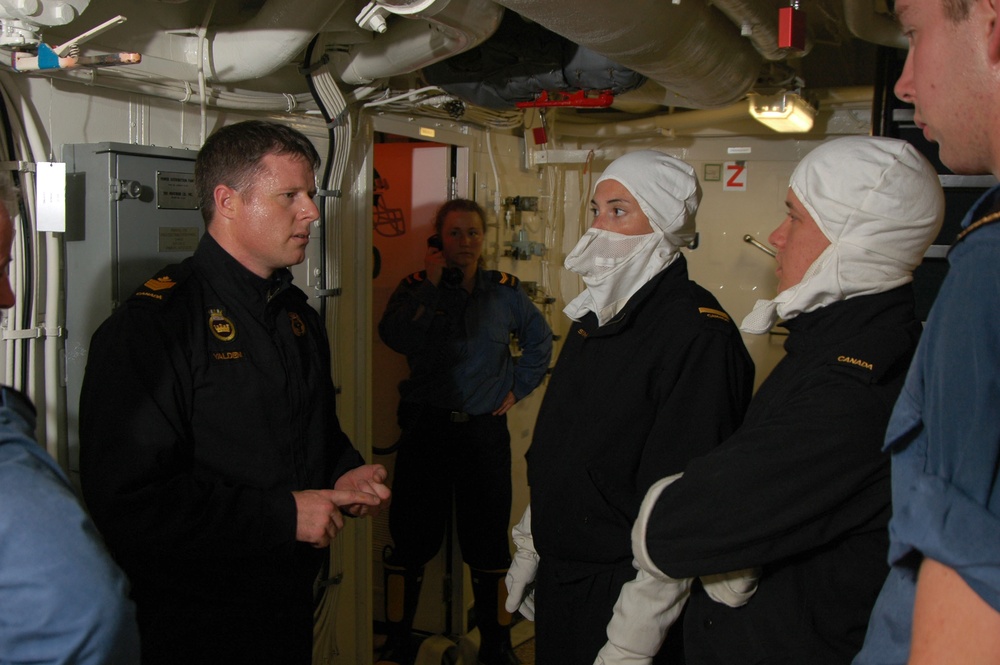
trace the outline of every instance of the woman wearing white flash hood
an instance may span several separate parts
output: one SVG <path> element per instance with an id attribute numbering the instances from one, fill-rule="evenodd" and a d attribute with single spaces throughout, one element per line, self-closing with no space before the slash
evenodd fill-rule
<path id="1" fill-rule="evenodd" d="M 700 198 L 698 182 L 690 165 L 659 152 L 650 150 L 631 153 L 613 162 L 597 181 L 591 207 L 595 222 L 565 259 L 565 267 L 581 276 L 587 288 L 563 309 L 567 316 L 578 321 L 589 310 L 596 314 L 601 325 L 607 323 L 627 302 L 632 295 L 680 256 L 680 247 L 689 245 L 695 237 L 695 216 Z"/>
<path id="2" fill-rule="evenodd" d="M 778 296 L 759 302 L 743 322 L 744 331 L 765 334 L 781 315 L 789 332 L 785 345 L 786 355 L 756 392 L 741 427 L 719 447 L 688 464 L 683 473 L 654 482 L 643 502 L 631 536 L 639 575 L 622 590 L 599 663 L 648 664 L 664 634 L 684 633 L 684 662 L 690 665 L 735 665 L 770 662 L 847 665 L 861 646 L 871 609 L 887 572 L 887 524 L 890 513 L 889 457 L 881 450 L 886 426 L 922 328 L 914 313 L 912 272 L 940 227 L 944 199 L 931 165 L 905 141 L 871 137 L 847 137 L 825 143 L 808 154 L 794 171 L 786 197 L 788 214 L 769 239 L 777 249 Z M 691 585 L 691 579 L 747 567 L 762 570 L 755 594 L 740 608 L 712 593 L 708 585 Z M 683 624 L 666 631 L 686 601 Z"/>
<path id="3" fill-rule="evenodd" d="M 654 150 L 629 153 L 611 163 L 597 182 L 591 203 L 594 223 L 567 258 L 565 267 L 581 275 L 587 288 L 564 309 L 572 321 L 542 403 L 527 458 L 531 505 L 513 534 L 518 550 L 506 581 L 510 592 L 507 608 L 535 618 L 537 664 L 592 663 L 605 640 L 605 629 L 622 585 L 635 577 L 629 534 L 643 496 L 654 480 L 683 470 L 689 459 L 708 452 L 739 426 L 753 386 L 753 367 L 737 329 L 712 294 L 688 279 L 685 256 L 680 251 L 694 236 L 699 187 L 690 165 Z"/>

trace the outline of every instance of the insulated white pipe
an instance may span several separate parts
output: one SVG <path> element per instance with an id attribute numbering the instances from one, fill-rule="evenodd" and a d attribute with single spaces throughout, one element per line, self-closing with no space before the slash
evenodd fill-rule
<path id="1" fill-rule="evenodd" d="M 98 70 L 72 69 L 40 73 L 55 78 L 63 78 L 86 85 L 131 93 L 141 94 L 186 103 L 201 104 L 202 96 L 195 92 L 181 80 L 165 79 L 159 82 L 142 78 L 136 78 L 124 69 L 109 69 L 98 74 Z M 204 98 L 207 104 L 216 108 L 255 111 L 278 112 L 291 112 L 292 108 L 307 107 L 312 101 L 308 93 L 298 94 L 257 92 L 248 90 L 240 91 L 225 90 L 208 86 L 205 90 Z"/>
<path id="2" fill-rule="evenodd" d="M 614 139 L 655 134 L 661 134 L 684 130 L 696 130 L 715 127 L 749 119 L 748 104 L 742 101 L 720 109 L 696 110 L 668 113 L 635 120 L 596 123 L 580 121 L 580 117 L 569 114 L 559 116 L 558 133 L 562 136 Z M 834 108 L 856 105 L 861 106 L 870 106 L 873 95 L 873 88 L 865 86 L 821 89 L 815 91 L 820 108 L 828 110 Z"/>
<path id="3" fill-rule="evenodd" d="M 45 445 L 47 450 L 63 469 L 69 469 L 68 441 L 66 434 L 66 400 L 63 386 L 62 361 L 63 352 L 61 298 L 60 268 L 62 261 L 62 244 L 56 233 L 48 232 L 44 234 L 46 271 L 45 282 L 45 318 L 43 324 L 45 333 L 43 358 L 44 380 Z"/>
<path id="4" fill-rule="evenodd" d="M 346 54 L 335 55 L 331 68 L 341 81 L 349 85 L 366 84 L 376 80 L 415 71 L 477 46 L 494 33 L 499 26 L 504 9 L 491 0 L 442 0 L 429 7 L 427 11 L 405 16 L 406 21 L 398 19 L 389 25 L 386 33 L 377 35 L 371 42 L 351 47 Z"/>
<path id="5" fill-rule="evenodd" d="M 558 133 L 565 136 L 599 138 L 621 138 L 639 135 L 662 134 L 677 130 L 710 127 L 748 119 L 749 114 L 746 102 L 740 102 L 721 109 L 697 110 L 663 114 L 647 118 L 625 121 L 602 123 L 590 123 L 574 122 L 572 116 L 559 117 Z"/>
<path id="6" fill-rule="evenodd" d="M 216 29 L 203 53 L 203 66 L 210 80 L 226 83 L 259 78 L 275 72 L 299 54 L 317 32 L 330 21 L 340 8 L 345 0 L 268 0 L 252 20 L 240 25 Z"/>

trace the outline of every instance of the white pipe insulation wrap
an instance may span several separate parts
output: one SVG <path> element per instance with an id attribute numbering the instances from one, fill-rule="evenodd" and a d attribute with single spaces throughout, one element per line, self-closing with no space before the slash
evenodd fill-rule
<path id="1" fill-rule="evenodd" d="M 330 21 L 343 4 L 345 0 L 268 0 L 254 17 L 243 24 L 211 30 L 203 56 L 203 65 L 209 81 L 230 83 L 260 78 L 271 74 L 286 65 L 304 49 L 312 37 Z"/>
<path id="2" fill-rule="evenodd" d="M 565 0 L 498 0 L 499 4 L 535 22 L 575 43 L 585 46 L 614 62 L 642 74 L 685 100 L 682 105 L 688 108 L 720 108 L 739 101 L 754 85 L 764 60 L 747 39 L 740 36 L 740 29 L 709 3 L 685 0 L 676 3 L 665 0 L 633 0 L 625 13 L 619 3 L 602 0 L 581 0 L 568 12 Z"/>
<path id="3" fill-rule="evenodd" d="M 410 20 L 396 22 L 388 26 L 386 32 L 378 35 L 370 42 L 350 47 L 346 53 L 332 53 L 331 70 L 347 85 L 360 85 L 391 76 L 409 73 L 443 60 L 479 45 L 493 34 L 499 26 L 504 9 L 491 0 L 438 0 L 419 12 L 399 14 Z M 384 5 L 384 9 L 392 12 L 392 6 Z"/>

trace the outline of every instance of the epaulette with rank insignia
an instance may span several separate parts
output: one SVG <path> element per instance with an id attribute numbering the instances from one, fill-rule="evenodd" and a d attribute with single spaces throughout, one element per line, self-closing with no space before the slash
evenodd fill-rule
<path id="1" fill-rule="evenodd" d="M 709 318 L 729 322 L 730 318 L 726 312 L 718 309 L 706 307 L 699 307 L 698 309 L 699 313 Z"/>
<path id="2" fill-rule="evenodd" d="M 519 280 L 515 275 L 501 271 L 492 271 L 493 274 L 498 284 L 504 285 L 513 288 L 518 288 Z"/>
<path id="3" fill-rule="evenodd" d="M 161 270 L 138 287 L 131 295 L 131 299 L 149 299 L 157 301 L 165 301 L 174 291 L 175 287 L 189 275 L 189 268 L 184 264 L 175 264 Z"/>
<path id="4" fill-rule="evenodd" d="M 422 282 L 426 279 L 426 270 L 413 273 L 409 275 L 405 278 L 405 282 L 409 285 L 414 285 L 418 284 Z"/>

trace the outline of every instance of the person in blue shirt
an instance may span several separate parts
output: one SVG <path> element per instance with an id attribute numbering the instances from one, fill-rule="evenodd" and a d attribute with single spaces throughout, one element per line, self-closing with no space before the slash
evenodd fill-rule
<path id="1" fill-rule="evenodd" d="M 139 661 L 139 641 L 133 604 L 128 598 L 126 577 L 109 556 L 93 523 L 84 511 L 65 473 L 34 439 L 36 412 L 28 398 L 10 386 L 0 386 L 0 663 L 32 663 L 58 665 L 133 665 Z M 7 177 L 0 178 L 0 309 L 12 308 L 15 300 L 8 274 L 14 230 L 8 209 L 13 209 L 15 193 Z"/>
<path id="2" fill-rule="evenodd" d="M 929 314 L 921 341 L 891 419 L 885 441 L 892 454 L 893 517 L 889 525 L 891 569 L 868 626 L 867 638 L 855 664 L 987 663 L 1000 661 L 1000 486 L 997 473 L 1000 446 L 1000 248 L 1000 187 L 986 192 L 962 221 L 962 230 L 948 254 L 948 271 Z M 939 144 L 939 159 L 955 173 L 1000 175 L 1000 29 L 995 2 L 984 0 L 897 0 L 894 10 L 909 41 L 909 54 L 894 91 L 900 99 L 914 105 L 914 120 L 926 138 Z"/>
<path id="3" fill-rule="evenodd" d="M 485 214 L 476 202 L 459 198 L 444 204 L 436 214 L 435 227 L 441 248 L 428 245 L 424 270 L 405 277 L 392 295 L 379 325 L 380 337 L 390 348 L 406 355 L 411 375 L 400 384 L 399 424 L 402 430 L 392 485 L 394 500 L 389 514 L 393 548 L 385 563 L 388 640 L 382 655 L 383 662 L 407 662 L 412 658 L 409 637 L 419 595 L 423 567 L 439 551 L 454 497 L 457 528 L 463 559 L 471 567 L 477 624 L 481 634 L 480 662 L 488 665 L 515 662 L 509 634 L 511 616 L 504 611 L 503 583 L 511 558 L 507 533 L 511 507 L 511 456 L 506 419 L 507 410 L 537 387 L 546 374 L 551 356 L 552 333 L 544 318 L 511 273 L 482 269 Z M 514 334 L 523 352 L 515 361 L 510 351 L 510 337 Z"/>

